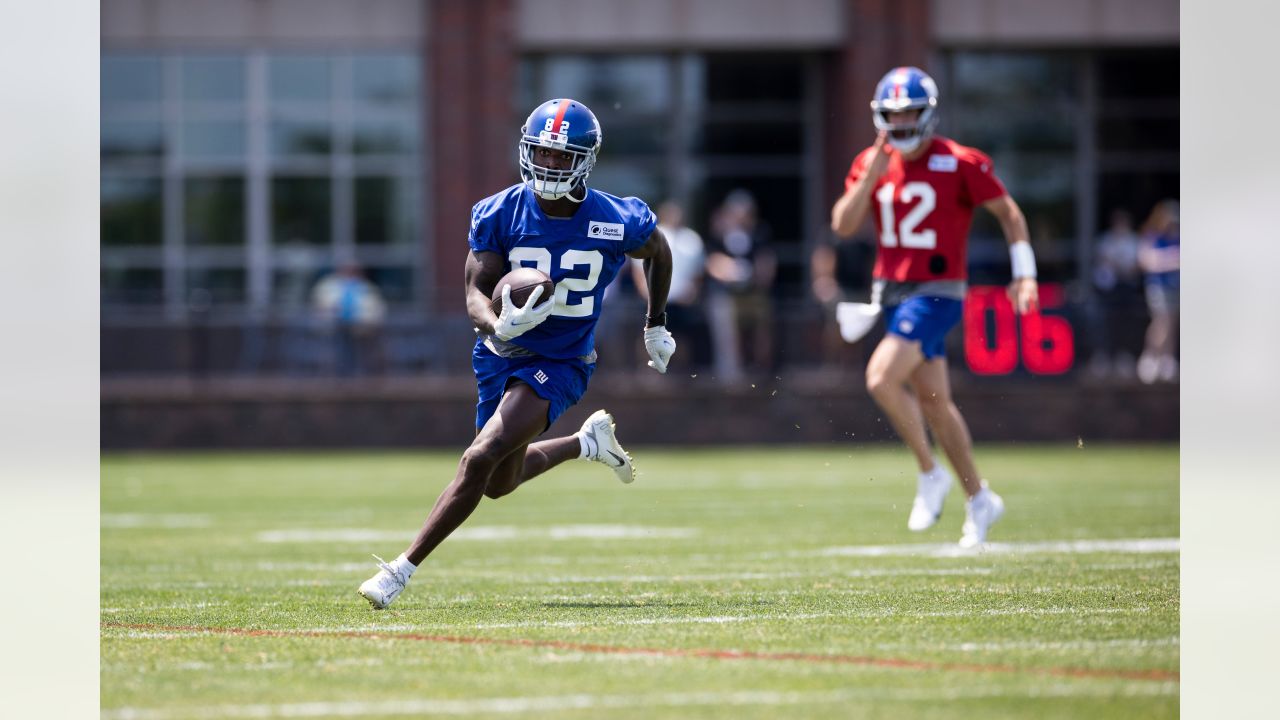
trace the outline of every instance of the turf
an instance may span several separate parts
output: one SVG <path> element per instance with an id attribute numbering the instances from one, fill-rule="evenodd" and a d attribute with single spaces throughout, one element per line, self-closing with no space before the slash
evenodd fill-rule
<path id="1" fill-rule="evenodd" d="M 954 490 L 939 525 L 921 534 L 904 528 L 915 479 L 906 451 L 881 445 L 790 449 L 636 450 L 640 480 L 623 487 L 604 466 L 569 462 L 499 501 L 484 500 L 475 515 L 426 562 L 391 610 L 373 611 L 353 590 L 376 570 L 370 552 L 392 559 L 408 543 L 457 463 L 454 453 L 107 455 L 102 462 L 101 606 L 101 698 L 104 718 L 318 717 L 789 718 L 1142 718 L 1178 715 L 1179 560 L 1174 539 L 1152 547 L 1063 542 L 1178 538 L 1179 525 L 1177 447 L 980 447 L 978 463 L 1008 507 L 986 553 L 949 554 L 963 519 L 962 495 Z"/>

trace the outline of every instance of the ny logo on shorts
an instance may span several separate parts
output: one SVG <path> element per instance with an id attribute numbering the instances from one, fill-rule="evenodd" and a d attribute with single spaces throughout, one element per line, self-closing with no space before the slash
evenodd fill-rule
<path id="1" fill-rule="evenodd" d="M 538 370 L 535 374 L 534 377 L 540 384 L 544 384 L 548 380 L 548 376 L 542 370 Z"/>

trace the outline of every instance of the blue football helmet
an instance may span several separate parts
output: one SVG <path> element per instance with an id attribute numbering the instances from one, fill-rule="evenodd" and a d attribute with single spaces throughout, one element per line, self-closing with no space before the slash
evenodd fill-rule
<path id="1" fill-rule="evenodd" d="M 936 84 L 930 76 L 916 67 L 902 66 L 889 71 L 878 83 L 871 105 L 876 129 L 889 132 L 888 142 L 901 152 L 912 152 L 931 136 L 938 120 L 936 112 L 938 93 Z M 913 120 L 890 122 L 888 112 L 918 110 L 922 112 Z"/>
<path id="2" fill-rule="evenodd" d="M 584 183 L 595 165 L 602 138 L 599 122 L 591 110 L 584 105 L 571 99 L 564 98 L 546 101 L 533 110 L 523 126 L 518 155 L 522 181 L 542 198 L 550 200 L 566 197 L 580 203 L 583 198 L 575 198 L 571 193 Z M 539 166 L 534 161 L 534 149 L 540 147 L 552 148 L 573 155 L 571 168 L 559 170 Z"/>

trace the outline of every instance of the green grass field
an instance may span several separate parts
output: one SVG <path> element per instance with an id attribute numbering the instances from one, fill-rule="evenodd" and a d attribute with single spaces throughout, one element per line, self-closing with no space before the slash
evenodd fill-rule
<path id="1" fill-rule="evenodd" d="M 883 445 L 793 449 L 635 450 L 641 479 L 624 487 L 600 464 L 569 462 L 500 501 L 485 500 L 466 525 L 426 562 L 391 610 L 372 611 L 354 588 L 376 570 L 370 552 L 392 559 L 406 546 L 456 466 L 457 453 L 109 455 L 102 462 L 101 607 L 101 699 L 104 718 L 416 717 L 643 718 L 1137 718 L 1177 716 L 1179 692 L 1179 492 L 1177 447 L 979 447 L 979 466 L 1006 500 L 1007 512 L 982 554 L 952 552 L 963 518 L 962 493 L 954 490 L 938 526 L 915 534 L 904 527 L 915 483 L 907 451 Z"/>

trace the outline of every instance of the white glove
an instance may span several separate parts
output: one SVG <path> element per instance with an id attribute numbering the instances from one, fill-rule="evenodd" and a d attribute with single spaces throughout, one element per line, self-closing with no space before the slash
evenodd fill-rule
<path id="1" fill-rule="evenodd" d="M 836 309 L 836 317 L 843 340 L 849 343 L 855 343 L 867 334 L 875 325 L 882 312 L 881 306 L 877 303 L 838 302 Z"/>
<path id="2" fill-rule="evenodd" d="M 502 309 L 494 325 L 494 335 L 501 340 L 507 341 L 519 336 L 540 324 L 549 317 L 555 304 L 553 300 L 549 300 L 538 307 L 534 307 L 545 290 L 542 286 L 536 286 L 523 307 L 515 306 L 512 301 L 510 285 L 504 285 L 502 291 Z"/>
<path id="3" fill-rule="evenodd" d="M 676 343 L 671 333 L 663 326 L 656 326 L 644 329 L 644 341 L 645 347 L 651 359 L 647 365 L 660 373 L 666 373 L 669 360 L 676 349 Z"/>

